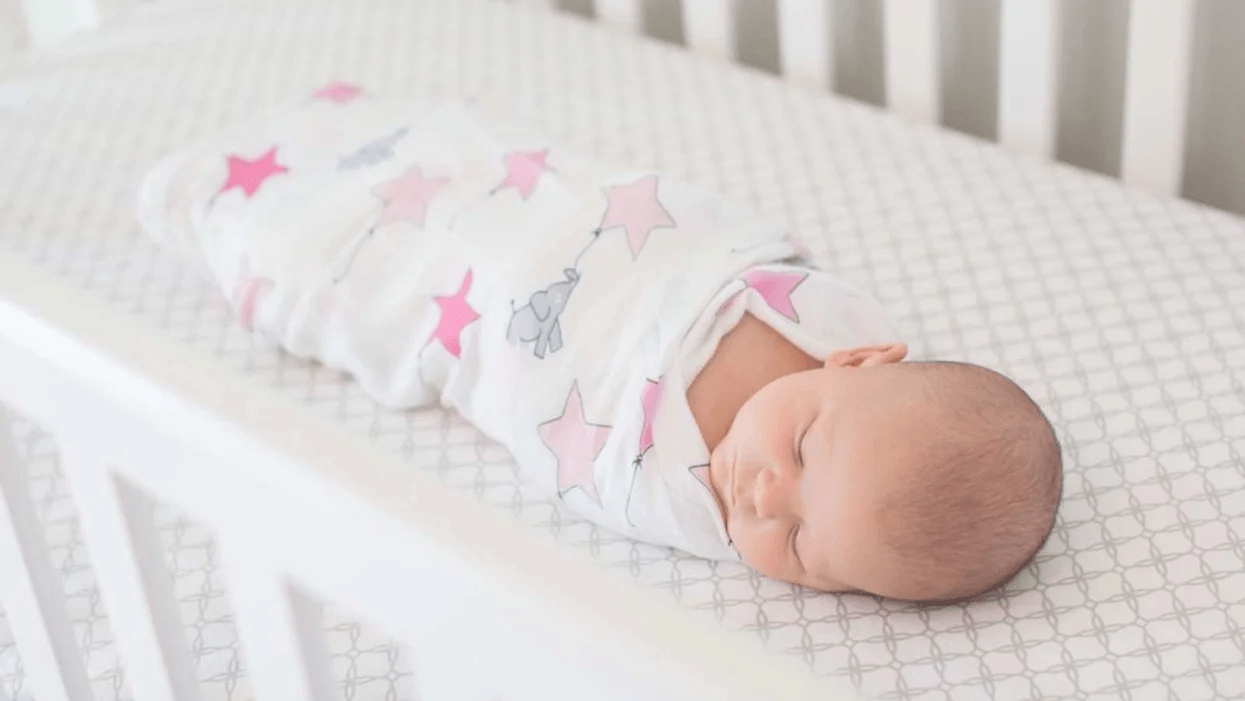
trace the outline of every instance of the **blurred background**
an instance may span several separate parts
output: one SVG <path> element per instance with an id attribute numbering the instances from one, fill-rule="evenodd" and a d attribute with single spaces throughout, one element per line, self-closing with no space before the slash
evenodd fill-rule
<path id="1" fill-rule="evenodd" d="M 1245 215 L 1245 82 L 1238 78 L 1245 73 L 1245 0 L 1196 0 L 1183 195 L 1188 198 Z M 1062 0 L 1056 156 L 1062 161 L 1113 176 L 1119 176 L 1129 0 Z M 940 0 L 943 125 L 990 140 L 995 139 L 997 103 L 999 0 Z M 882 29 L 883 6 L 881 0 L 831 0 L 834 32 L 834 91 L 876 105 L 884 104 Z M 737 56 L 741 62 L 769 72 L 778 72 L 778 37 L 775 0 L 734 0 L 739 13 Z M 684 40 L 679 0 L 645 0 L 644 24 L 647 34 L 677 44 Z M 559 8 L 592 17 L 593 0 L 557 0 Z"/>
<path id="2" fill-rule="evenodd" d="M 1186 198 L 1245 215 L 1245 82 L 1236 78 L 1245 72 L 1245 0 L 1196 0 L 1182 193 Z M 1119 176 L 1129 0 L 1062 0 L 1056 155 L 1059 160 L 1112 176 Z M 942 122 L 945 126 L 990 140 L 995 138 L 997 106 L 999 0 L 939 0 Z M 884 103 L 883 50 L 883 3 L 879 0 L 830 0 L 834 32 L 834 91 L 878 106 Z M 778 72 L 779 56 L 775 0 L 734 0 L 738 14 L 736 48 L 739 61 L 765 71 Z M 52 6 L 50 0 L 0 0 L 0 72 L 29 45 L 20 20 L 22 7 Z M 643 27 L 650 36 L 677 44 L 683 43 L 681 0 L 643 0 Z M 547 0 L 561 10 L 593 18 L 595 0 Z M 155 0 L 97 0 L 106 19 L 108 11 Z"/>

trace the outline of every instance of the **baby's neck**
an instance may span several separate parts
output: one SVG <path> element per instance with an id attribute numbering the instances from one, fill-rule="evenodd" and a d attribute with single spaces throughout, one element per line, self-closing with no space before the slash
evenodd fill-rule
<path id="1" fill-rule="evenodd" d="M 712 452 L 727 433 L 739 409 L 753 394 L 772 381 L 788 374 L 820 367 L 822 363 L 808 355 L 762 321 L 746 313 L 737 326 L 725 335 L 709 360 L 688 389 L 687 400 L 708 450 Z"/>

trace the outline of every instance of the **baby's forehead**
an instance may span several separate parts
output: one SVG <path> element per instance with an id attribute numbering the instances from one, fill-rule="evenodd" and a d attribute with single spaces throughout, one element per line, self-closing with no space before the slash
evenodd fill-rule
<path id="1" fill-rule="evenodd" d="M 907 406 L 891 412 L 866 412 L 814 422 L 805 438 L 807 452 L 814 453 L 825 464 L 818 466 L 832 475 L 835 479 L 819 480 L 832 484 L 833 488 L 854 490 L 853 496 L 862 500 L 880 501 L 891 488 L 928 480 L 930 463 L 950 437 L 955 443 L 962 443 L 963 436 L 947 436 L 948 427 L 938 419 L 936 412 Z"/>
<path id="2" fill-rule="evenodd" d="M 879 389 L 854 393 L 845 398 L 836 398 L 826 407 L 818 421 L 825 435 L 824 440 L 841 442 L 847 440 L 867 446 L 880 440 L 895 447 L 920 444 L 945 436 L 949 423 L 946 419 L 944 408 L 934 402 L 913 400 L 910 394 Z"/>

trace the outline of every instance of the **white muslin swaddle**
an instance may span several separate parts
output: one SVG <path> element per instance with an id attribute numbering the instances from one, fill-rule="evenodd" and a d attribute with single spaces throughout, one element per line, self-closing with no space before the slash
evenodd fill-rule
<path id="1" fill-rule="evenodd" d="M 453 408 L 513 453 L 523 479 L 556 495 L 578 514 L 626 535 L 716 559 L 738 559 L 706 481 L 708 454 L 686 400 L 686 390 L 725 334 L 749 311 L 817 358 L 843 347 L 897 340 L 880 307 L 846 283 L 812 266 L 784 231 L 706 189 L 655 172 L 615 170 L 510 121 L 495 119 L 470 102 L 383 102 L 339 84 L 301 104 L 201 141 L 166 158 L 149 173 L 140 191 L 139 216 L 148 233 L 205 265 L 234 304 L 242 325 L 274 336 L 288 352 L 349 372 L 381 403 L 400 409 L 436 401 Z"/>

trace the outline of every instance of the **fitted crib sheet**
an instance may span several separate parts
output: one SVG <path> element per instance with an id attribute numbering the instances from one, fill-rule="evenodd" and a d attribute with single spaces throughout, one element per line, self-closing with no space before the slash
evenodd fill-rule
<path id="1" fill-rule="evenodd" d="M 1189 203 L 1155 198 L 1070 167 L 1023 160 L 977 140 L 905 122 L 869 107 L 788 86 L 774 78 L 570 17 L 490 1 L 177 0 L 144 6 L 16 72 L 0 90 L 0 248 L 27 257 L 189 345 L 207 349 L 240 371 L 409 460 L 541 530 L 654 588 L 826 673 L 848 675 L 867 695 L 920 698 L 1229 698 L 1245 692 L 1245 328 L 1245 234 L 1241 219 Z M 995 367 L 1015 378 L 1047 410 L 1065 447 L 1064 499 L 1053 535 L 1035 562 L 1001 593 L 970 604 L 932 609 L 856 595 L 820 595 L 758 577 L 738 563 L 715 564 L 619 537 L 577 519 L 515 480 L 512 460 L 460 418 L 438 410 L 396 412 L 380 409 L 348 377 L 290 357 L 239 329 L 222 297 L 195 271 L 149 245 L 132 216 L 134 189 L 145 168 L 163 153 L 201 134 L 312 91 L 331 80 L 352 81 L 373 94 L 393 97 L 489 90 L 568 142 L 616 161 L 671 171 L 749 202 L 804 236 L 818 260 L 874 294 L 895 317 L 918 358 L 962 359 Z M 190 610 L 201 674 L 219 684 L 222 698 L 250 698 L 221 604 L 213 557 L 183 555 L 179 581 L 195 581 Z M 88 575 L 75 595 L 91 602 L 76 608 L 104 697 L 128 696 L 106 654 Z M 40 471 L 48 514 L 62 514 L 65 498 L 47 441 L 31 428 L 24 443 Z M 60 535 L 67 581 L 83 570 L 74 529 Z M 381 654 L 376 679 L 394 679 L 392 653 L 355 645 L 351 659 Z M 0 632 L 0 668 L 9 687 L 25 694 Z M 389 687 L 347 682 L 352 698 L 385 698 Z"/>

